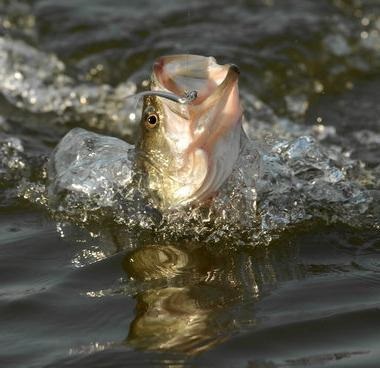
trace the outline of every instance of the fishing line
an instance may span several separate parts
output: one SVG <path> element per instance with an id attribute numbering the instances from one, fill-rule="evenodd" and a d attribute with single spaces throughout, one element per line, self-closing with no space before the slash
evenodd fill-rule
<path id="1" fill-rule="evenodd" d="M 135 94 L 128 96 L 127 99 L 133 98 L 137 99 L 136 100 L 135 110 L 137 110 L 137 105 L 141 98 L 145 96 L 156 96 L 167 99 L 180 104 L 182 105 L 189 104 L 194 101 L 197 97 L 198 93 L 194 89 L 194 91 L 185 92 L 184 95 L 180 96 L 176 94 L 170 92 L 162 91 L 145 91 Z"/>
<path id="2" fill-rule="evenodd" d="M 189 29 L 190 21 L 190 4 L 188 4 L 187 13 L 187 29 Z M 186 70 L 188 73 L 189 67 L 189 56 L 190 50 L 188 49 L 186 53 L 187 57 L 186 55 Z"/>
<path id="3" fill-rule="evenodd" d="M 174 102 L 184 105 L 190 104 L 192 102 L 197 98 L 198 94 L 196 90 L 188 91 L 185 90 L 182 96 L 177 95 L 177 94 L 165 91 L 159 91 L 143 91 L 139 93 L 128 96 L 127 99 L 135 98 L 136 100 L 135 106 L 135 110 L 137 110 L 137 106 L 141 98 L 147 96 L 156 96 L 167 99 Z M 186 70 L 188 73 L 189 67 L 189 50 L 187 50 L 186 55 Z M 187 27 L 189 27 L 190 21 L 190 6 L 187 9 Z"/>

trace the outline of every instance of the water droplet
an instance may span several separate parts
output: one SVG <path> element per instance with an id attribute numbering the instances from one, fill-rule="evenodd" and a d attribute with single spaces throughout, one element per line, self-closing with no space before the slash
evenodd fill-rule
<path id="1" fill-rule="evenodd" d="M 322 83 L 320 81 L 316 80 L 315 82 L 314 80 L 314 89 L 316 93 L 322 93 L 324 91 L 324 87 Z"/>
<path id="2" fill-rule="evenodd" d="M 11 23 L 8 19 L 4 19 L 6 20 L 3 20 L 2 24 L 4 28 L 8 29 L 11 28 L 12 24 Z"/>
<path id="3" fill-rule="evenodd" d="M 345 85 L 346 88 L 350 90 L 352 90 L 354 86 L 352 82 L 351 81 L 347 81 Z"/>
<path id="4" fill-rule="evenodd" d="M 135 121 L 136 119 L 136 114 L 135 113 L 131 113 L 129 114 L 129 118 L 131 121 Z"/>
<path id="5" fill-rule="evenodd" d="M 370 22 L 370 20 L 366 17 L 365 17 L 361 19 L 361 24 L 364 26 L 368 26 Z"/>
<path id="6" fill-rule="evenodd" d="M 14 78 L 17 80 L 22 80 L 23 78 L 23 76 L 21 72 L 17 71 L 14 73 Z"/>
<path id="7" fill-rule="evenodd" d="M 360 35 L 361 38 L 363 39 L 367 39 L 368 37 L 368 32 L 364 31 L 362 31 Z"/>

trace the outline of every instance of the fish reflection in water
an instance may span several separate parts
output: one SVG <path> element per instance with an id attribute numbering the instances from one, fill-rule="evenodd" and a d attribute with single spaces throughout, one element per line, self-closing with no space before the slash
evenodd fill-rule
<path id="1" fill-rule="evenodd" d="M 264 289 L 271 287 L 276 283 L 277 272 L 269 258 L 267 251 L 262 250 L 253 255 L 238 253 L 229 249 L 208 249 L 202 244 L 187 243 L 179 245 L 150 245 L 128 253 L 123 262 L 124 268 L 130 278 L 146 284 L 147 288 L 136 294 L 136 316 L 130 327 L 127 343 L 137 348 L 152 350 L 168 350 L 191 354 L 201 352 L 226 339 L 228 335 L 241 325 L 251 325 L 255 323 L 252 313 L 254 301 L 259 298 Z"/>
<path id="2" fill-rule="evenodd" d="M 188 287 L 177 288 L 175 287 L 169 287 L 157 290 L 151 290 L 138 295 L 137 300 L 137 316 L 131 326 L 128 338 L 128 342 L 132 345 L 140 348 L 155 349 L 177 349 L 181 351 L 208 349 L 217 341 L 217 337 L 209 333 L 218 334 L 209 325 L 211 324 L 210 317 L 212 310 L 206 306 L 199 305 L 203 297 L 194 295 L 194 288 Z M 194 344 L 202 346 L 197 348 Z"/>

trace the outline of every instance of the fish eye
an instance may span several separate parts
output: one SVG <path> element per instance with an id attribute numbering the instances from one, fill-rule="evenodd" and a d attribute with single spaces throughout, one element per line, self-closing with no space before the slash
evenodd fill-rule
<path id="1" fill-rule="evenodd" d="M 149 128 L 153 128 L 158 124 L 159 120 L 158 115 L 154 113 L 150 113 L 146 118 L 145 121 L 145 125 Z"/>

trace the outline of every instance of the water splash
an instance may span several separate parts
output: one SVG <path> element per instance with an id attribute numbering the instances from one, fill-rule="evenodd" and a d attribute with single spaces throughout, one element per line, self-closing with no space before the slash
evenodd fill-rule
<path id="1" fill-rule="evenodd" d="M 85 225 L 108 222 L 128 228 L 134 238 L 144 234 L 153 234 L 162 240 L 189 238 L 214 242 L 230 240 L 235 244 L 268 242 L 286 229 L 310 221 L 342 222 L 357 226 L 378 226 L 378 206 L 379 168 L 369 172 L 358 162 L 349 158 L 349 152 L 336 144 L 339 140 L 334 128 L 326 125 L 321 121 L 308 129 L 285 118 L 279 118 L 266 104 L 247 92 L 242 94 L 247 117 L 244 127 L 249 139 L 233 174 L 215 199 L 203 206 L 197 206 L 161 213 L 150 203 L 149 196 L 136 180 L 133 165 L 133 147 L 122 141 L 75 129 L 67 135 L 54 152 L 49 165 L 49 182 L 46 181 L 46 171 L 43 160 L 37 164 L 21 151 L 4 152 L 2 171 L 17 183 L 20 196 L 47 207 L 59 220 L 77 222 Z M 10 103 L 23 110 L 35 113 L 53 113 L 59 123 L 74 122 L 106 132 L 113 132 L 131 139 L 134 134 L 138 115 L 125 98 L 136 92 L 136 84 L 126 81 L 114 87 L 104 84 L 85 83 L 70 76 L 63 62 L 54 55 L 40 51 L 23 41 L 0 36 L 0 90 Z M 345 39 L 329 35 L 323 43 L 330 53 L 346 54 L 353 51 Z M 296 116 L 305 114 L 305 95 L 294 90 L 287 98 L 288 107 Z M 375 136 L 358 132 L 354 138 L 361 143 L 378 144 Z M 8 166 L 16 161 L 20 164 L 18 168 Z M 371 27 L 378 27 L 375 21 L 370 23 Z M 315 88 L 320 91 L 324 89 L 318 84 Z M 8 138 L 4 138 L 6 148 Z"/>
<path id="2" fill-rule="evenodd" d="M 131 230 L 135 237 L 147 232 L 162 240 L 190 238 L 215 243 L 229 239 L 235 244 L 267 242 L 291 227 L 310 221 L 341 222 L 356 226 L 378 226 L 373 217 L 374 196 L 366 187 L 369 179 L 368 173 L 360 163 L 349 158 L 338 149 L 321 145 L 316 138 L 302 135 L 296 138 L 271 138 L 271 145 L 247 140 L 234 172 L 215 198 L 204 205 L 186 207 L 161 213 L 150 203 L 149 195 L 139 184 L 133 164 L 133 147 L 122 141 L 77 129 L 70 132 L 62 141 L 53 154 L 50 163 L 49 207 L 55 215 L 59 214 L 67 219 L 78 219 L 81 223 L 103 221 L 107 218 Z"/>
<path id="3" fill-rule="evenodd" d="M 21 109 L 34 113 L 54 113 L 56 122 L 62 123 L 76 123 L 95 129 L 112 132 L 130 139 L 135 133 L 135 124 L 138 118 L 133 101 L 126 98 L 136 92 L 136 85 L 129 81 L 121 82 L 117 87 L 112 87 L 106 84 L 101 85 L 79 82 L 67 74 L 65 64 L 54 55 L 45 53 L 34 48 L 23 41 L 0 37 L 0 90 L 10 103 Z"/>

